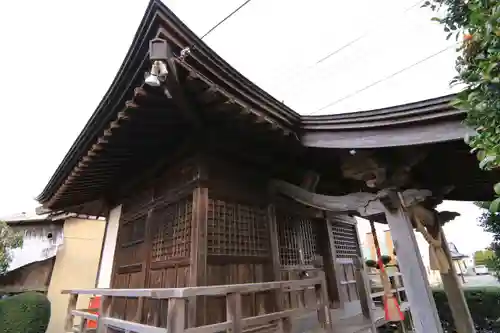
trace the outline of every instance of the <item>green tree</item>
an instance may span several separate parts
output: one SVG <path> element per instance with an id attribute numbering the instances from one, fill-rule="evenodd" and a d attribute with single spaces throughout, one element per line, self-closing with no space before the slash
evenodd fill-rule
<path id="1" fill-rule="evenodd" d="M 457 41 L 457 48 L 459 55 L 456 60 L 457 75 L 451 82 L 465 85 L 465 89 L 458 94 L 453 104 L 467 112 L 466 124 L 475 129 L 477 134 L 465 140 L 479 159 L 479 167 L 488 170 L 495 169 L 500 166 L 500 36 L 500 2 L 496 0 L 429 0 L 424 2 L 423 7 L 427 7 L 445 14 L 441 17 L 433 18 L 433 20 L 441 23 L 448 34 L 448 39 L 454 36 Z M 490 210 L 494 212 L 498 211 L 500 207 L 500 197 L 491 202 Z M 496 195 L 500 195 L 500 185 L 496 184 L 495 189 Z"/>
<path id="2" fill-rule="evenodd" d="M 485 170 L 491 170 L 500 168 L 500 1 L 496 0 L 426 0 L 423 5 L 444 15 L 432 19 L 441 23 L 448 39 L 454 36 L 457 43 L 458 56 L 455 65 L 457 74 L 450 84 L 462 84 L 466 87 L 458 94 L 452 104 L 457 107 L 467 111 L 465 123 L 475 130 L 475 134 L 465 140 L 471 147 L 471 153 L 475 153 L 479 161 L 479 167 Z M 485 230 L 493 234 L 494 240 L 491 246 L 494 255 L 485 261 L 500 281 L 500 226 L 498 213 L 500 209 L 500 182 L 494 186 L 495 197 L 490 203 L 482 202 L 476 204 L 483 208 L 489 208 L 489 212 L 485 212 L 479 221 Z"/>
<path id="3" fill-rule="evenodd" d="M 479 219 L 479 223 L 483 228 L 486 231 L 492 234 L 493 238 L 492 244 L 490 246 L 487 258 L 485 258 L 485 263 L 495 276 L 500 280 L 500 213 L 496 211 L 491 211 L 487 209 L 492 205 L 488 202 L 476 202 L 475 204 L 479 207 L 484 209 L 482 214 Z"/>
<path id="4" fill-rule="evenodd" d="M 483 265 L 488 266 L 489 262 L 489 261 L 494 255 L 493 251 L 491 250 L 484 250 L 480 251 L 476 251 L 474 254 L 474 257 L 475 265 Z"/>
<path id="5" fill-rule="evenodd" d="M 23 237 L 22 233 L 16 232 L 11 228 L 4 221 L 0 221 L 0 275 L 6 272 L 12 260 L 11 250 L 17 248 L 22 247 L 23 241 Z"/>

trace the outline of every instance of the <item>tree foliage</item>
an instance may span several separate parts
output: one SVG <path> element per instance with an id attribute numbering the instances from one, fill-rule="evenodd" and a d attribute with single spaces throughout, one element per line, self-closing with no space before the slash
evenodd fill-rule
<path id="1" fill-rule="evenodd" d="M 4 221 L 0 221 L 0 274 L 4 274 L 7 270 L 12 260 L 11 250 L 17 248 L 22 247 L 23 240 L 23 236 L 21 233 L 13 231 Z"/>
<path id="2" fill-rule="evenodd" d="M 500 281 L 500 213 L 497 211 L 491 211 L 487 209 L 492 205 L 488 202 L 476 202 L 475 204 L 479 207 L 484 209 L 482 214 L 479 219 L 479 223 L 483 228 L 486 231 L 492 234 L 493 240 L 489 250 L 490 257 L 485 258 L 485 264 Z"/>
<path id="3" fill-rule="evenodd" d="M 489 266 L 489 259 L 493 257 L 494 255 L 493 251 L 488 249 L 486 249 L 481 251 L 477 251 L 474 253 L 474 257 L 475 265 L 482 265 Z"/>
<path id="4" fill-rule="evenodd" d="M 432 19 L 441 23 L 448 34 L 448 38 L 455 37 L 459 43 L 457 47 L 459 52 L 456 62 L 457 74 L 452 83 L 464 84 L 466 88 L 458 94 L 452 104 L 467 111 L 466 124 L 475 129 L 477 134 L 465 139 L 479 159 L 479 165 L 482 169 L 489 170 L 500 167 L 500 25 L 500 2 L 496 0 L 430 0 L 424 2 L 423 7 L 428 7 L 445 15 Z M 491 202 L 491 211 L 498 211 L 500 207 L 500 197 Z M 500 196 L 500 185 L 496 185 L 495 190 L 496 194 Z"/>

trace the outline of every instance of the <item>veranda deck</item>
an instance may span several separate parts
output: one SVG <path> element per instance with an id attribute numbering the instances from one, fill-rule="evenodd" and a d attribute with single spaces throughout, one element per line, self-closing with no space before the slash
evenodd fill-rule
<path id="1" fill-rule="evenodd" d="M 231 331 L 231 333 L 272 333 L 276 332 L 291 333 L 321 332 L 350 333 L 374 332 L 375 328 L 385 324 L 383 308 L 371 306 L 371 316 L 367 316 L 361 309 L 361 304 L 350 304 L 348 309 L 328 309 L 324 275 L 319 277 L 301 280 L 285 281 L 218 286 L 162 289 L 104 289 L 68 290 L 62 292 L 70 295 L 65 332 L 80 333 L 90 333 L 96 330 L 87 329 L 87 321 L 92 320 L 99 322 L 98 333 L 110 332 L 145 333 L 214 333 Z M 111 304 L 114 297 L 139 298 L 139 309 L 146 299 L 168 299 L 167 328 L 140 324 L 139 315 L 132 321 L 115 318 L 110 315 Z M 241 295 L 254 293 L 265 291 L 275 294 L 277 301 L 281 294 L 293 291 L 303 292 L 304 297 L 315 297 L 305 302 L 303 307 L 284 309 L 281 302 L 276 301 L 276 311 L 251 317 L 243 317 L 241 311 Z M 227 321 L 209 325 L 196 326 L 193 322 L 193 315 L 189 313 L 189 301 L 198 296 L 218 296 L 226 298 L 226 305 Z M 102 295 L 100 309 L 89 309 L 98 310 L 99 316 L 84 310 L 76 310 L 77 296 L 83 294 Z M 407 311 L 409 307 L 407 303 L 402 303 L 402 311 Z M 79 322 L 74 322 L 77 317 L 81 318 Z"/>

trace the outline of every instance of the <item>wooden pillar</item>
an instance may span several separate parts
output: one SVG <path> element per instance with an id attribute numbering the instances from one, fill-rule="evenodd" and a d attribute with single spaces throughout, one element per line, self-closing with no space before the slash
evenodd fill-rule
<path id="1" fill-rule="evenodd" d="M 332 223 L 329 219 L 325 217 L 325 220 L 320 222 L 319 227 L 319 244 L 321 248 L 321 253 L 323 256 L 323 263 L 326 277 L 327 289 L 329 297 L 329 303 L 331 308 L 338 308 L 344 305 L 345 300 L 341 300 L 341 286 L 337 274 L 339 274 L 340 270 L 336 261 L 336 254 L 333 236 Z"/>
<path id="2" fill-rule="evenodd" d="M 412 224 L 407 214 L 402 208 L 400 203 L 393 200 L 394 210 L 384 207 L 386 217 L 392 236 L 394 245 L 398 258 L 399 266 L 402 273 L 406 292 L 410 305 L 410 309 L 413 319 L 416 333 L 443 333 L 443 331 L 437 311 L 435 302 L 429 284 L 425 268 L 422 261 Z"/>
<path id="3" fill-rule="evenodd" d="M 281 268 L 279 251 L 278 232 L 276 216 L 276 206 L 271 202 L 268 206 L 268 216 L 271 256 L 272 269 L 270 273 L 272 281 L 281 281 Z M 281 288 L 273 291 L 267 311 L 272 312 L 279 312 L 284 310 L 284 294 Z M 291 332 L 291 322 L 289 318 L 284 318 L 281 320 L 277 320 L 278 332 Z M 274 194 L 271 192 L 270 198 L 274 201 Z"/>
<path id="4" fill-rule="evenodd" d="M 208 204 L 208 188 L 196 188 L 193 193 L 193 206 L 191 230 L 190 266 L 189 279 L 189 286 L 203 286 L 207 284 L 207 226 Z M 188 321 L 188 327 L 193 327 L 197 325 L 203 325 L 206 321 L 205 315 L 206 309 L 205 305 L 206 301 L 206 297 L 193 297 L 188 300 L 188 311 L 187 315 Z"/>
<path id="5" fill-rule="evenodd" d="M 279 248 L 278 237 L 278 231 L 276 217 L 276 212 L 275 205 L 271 203 L 267 208 L 267 215 L 269 227 L 270 247 L 271 251 L 270 252 L 272 268 L 271 277 L 271 281 L 277 281 L 281 280 Z"/>
<path id="6" fill-rule="evenodd" d="M 452 314 L 457 332 L 462 333 L 475 333 L 475 327 L 462 289 L 456 271 L 445 235 L 441 226 L 440 228 L 443 246 L 443 248 L 450 263 L 450 269 L 448 273 L 441 273 L 441 277 L 444 288 Z"/>

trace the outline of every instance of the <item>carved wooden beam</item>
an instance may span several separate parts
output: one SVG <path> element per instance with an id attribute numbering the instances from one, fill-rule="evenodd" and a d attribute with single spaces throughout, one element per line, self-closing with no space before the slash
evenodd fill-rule
<path id="1" fill-rule="evenodd" d="M 367 217 L 384 213 L 385 209 L 382 201 L 388 194 L 387 190 L 383 190 L 376 194 L 363 192 L 353 193 L 342 196 L 329 196 L 310 192 L 300 187 L 281 180 L 274 180 L 271 184 L 275 191 L 293 199 L 305 205 L 328 211 L 351 213 L 356 213 L 364 217 Z M 412 205 L 422 201 L 432 194 L 427 190 L 421 190 L 411 189 L 403 192 L 402 195 L 407 205 Z"/>
<path id="2" fill-rule="evenodd" d="M 177 61 L 169 46 L 167 50 L 168 54 L 167 67 L 169 72 L 167 76 L 167 80 L 166 84 L 170 94 L 171 94 L 173 99 L 176 104 L 185 114 L 192 122 L 196 128 L 201 128 L 202 123 L 201 119 L 199 115 L 196 111 L 195 105 L 193 105 L 187 97 L 181 83 L 179 78 L 177 65 L 176 61 Z"/>
<path id="3" fill-rule="evenodd" d="M 306 190 L 314 192 L 318 184 L 320 179 L 320 175 L 315 172 L 311 170 L 310 170 L 305 173 L 305 174 L 300 187 Z"/>
<path id="4" fill-rule="evenodd" d="M 440 211 L 442 212 L 437 212 L 438 218 L 441 226 L 450 221 L 461 215 L 461 214 L 457 212 L 447 211 Z"/>

